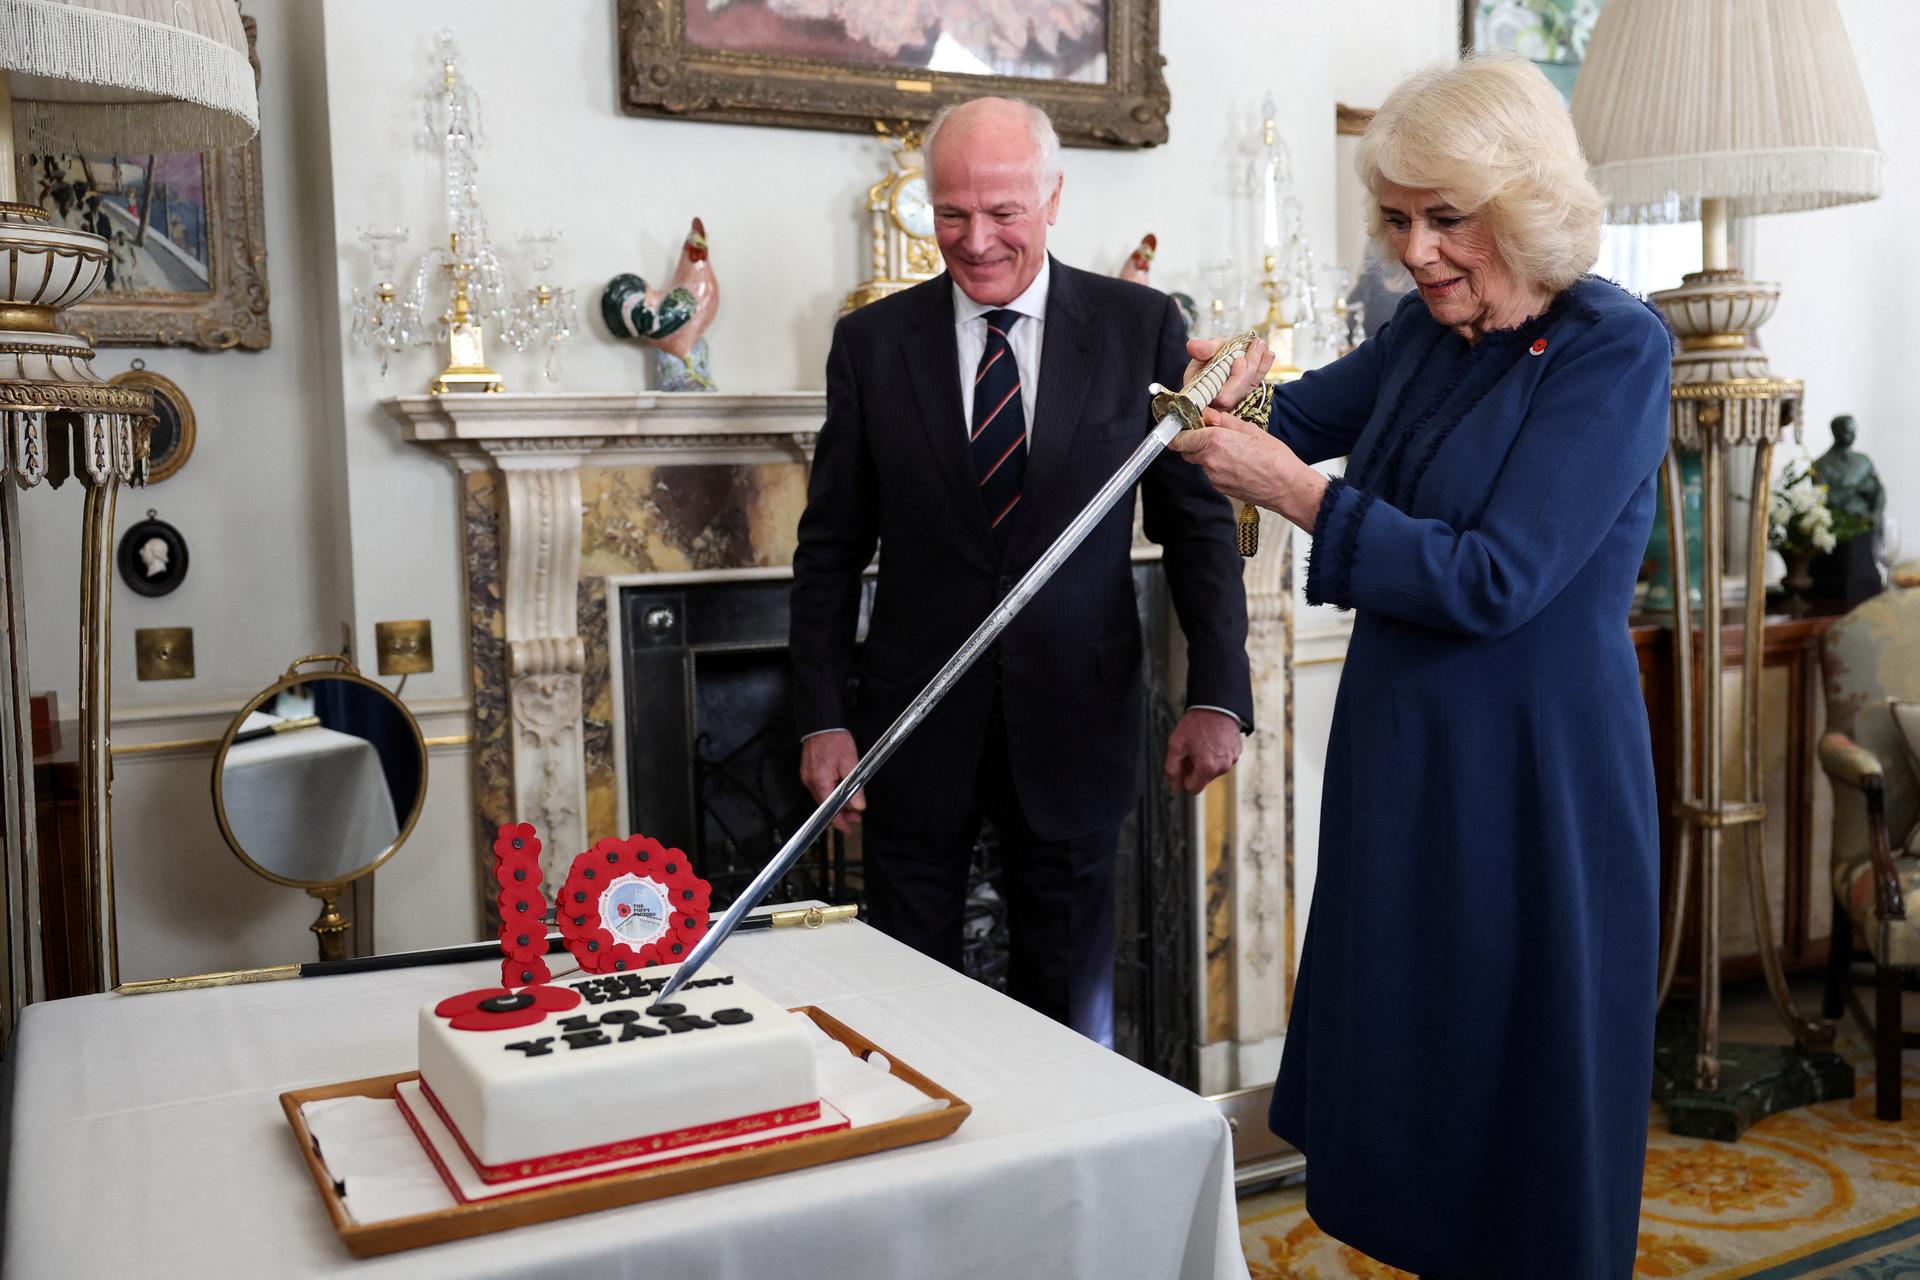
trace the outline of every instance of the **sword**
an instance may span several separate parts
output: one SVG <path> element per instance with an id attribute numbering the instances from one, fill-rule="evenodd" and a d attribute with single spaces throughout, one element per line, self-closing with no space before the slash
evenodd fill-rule
<path id="1" fill-rule="evenodd" d="M 1201 410 L 1213 401 L 1227 381 L 1234 358 L 1244 354 L 1257 335 L 1249 331 L 1226 341 L 1188 384 L 1176 393 L 1155 382 L 1149 389 L 1155 427 L 1003 599 L 872 746 L 687 955 L 656 997 L 664 1003 L 704 965 L 750 911 L 793 866 L 833 819 L 999 635 L 1180 431 L 1204 426 Z"/>

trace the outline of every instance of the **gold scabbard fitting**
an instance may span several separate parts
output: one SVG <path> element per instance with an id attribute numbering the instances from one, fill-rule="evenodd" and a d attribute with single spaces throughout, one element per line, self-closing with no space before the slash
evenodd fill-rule
<path id="1" fill-rule="evenodd" d="M 858 907 L 854 903 L 834 906 L 812 907 L 771 912 L 771 928 L 800 927 L 813 929 L 829 923 L 857 918 Z"/>

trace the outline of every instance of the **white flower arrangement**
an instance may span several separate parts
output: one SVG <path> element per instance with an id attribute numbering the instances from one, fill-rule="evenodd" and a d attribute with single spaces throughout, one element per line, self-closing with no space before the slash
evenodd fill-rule
<path id="1" fill-rule="evenodd" d="M 1769 546 L 1785 555 L 1832 552 L 1837 544 L 1833 513 L 1827 504 L 1828 487 L 1815 479 L 1810 464 L 1804 462 L 1789 467 L 1781 482 L 1773 491 L 1769 515 Z"/>

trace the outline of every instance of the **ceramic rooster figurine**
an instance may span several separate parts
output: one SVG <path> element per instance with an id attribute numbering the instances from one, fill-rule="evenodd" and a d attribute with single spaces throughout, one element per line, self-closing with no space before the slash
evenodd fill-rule
<path id="1" fill-rule="evenodd" d="M 704 335 L 717 313 L 720 292 L 710 260 L 703 220 L 694 217 L 674 273 L 664 289 L 651 289 L 643 278 L 629 273 L 615 277 L 603 291 L 601 302 L 604 321 L 615 337 L 636 339 L 656 349 L 659 389 L 673 391 L 711 391 L 717 389 L 710 372 Z"/>
<path id="2" fill-rule="evenodd" d="M 1152 233 L 1148 233 L 1143 238 L 1137 248 L 1131 253 L 1126 262 L 1117 274 L 1120 279 L 1145 285 L 1149 283 L 1149 268 L 1157 250 L 1157 237 Z"/>

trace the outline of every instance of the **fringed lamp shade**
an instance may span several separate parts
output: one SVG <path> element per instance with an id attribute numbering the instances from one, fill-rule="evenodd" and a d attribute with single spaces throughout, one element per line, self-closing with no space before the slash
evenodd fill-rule
<path id="1" fill-rule="evenodd" d="M 245 143 L 258 129 L 258 105 L 246 35 L 234 0 L 0 0 L 0 68 L 10 72 L 16 133 L 26 150 L 104 152 L 137 150 L 146 153 L 224 148 Z"/>
<path id="2" fill-rule="evenodd" d="M 1700 199 L 1723 198 L 1731 216 L 1802 210 L 1872 199 L 1881 194 L 1883 154 L 1836 0 L 1610 0 L 1599 15 L 1575 89 L 1571 110 L 1596 183 L 1608 197 L 1615 222 L 1667 222 L 1696 217 Z"/>

